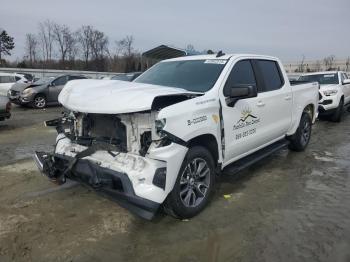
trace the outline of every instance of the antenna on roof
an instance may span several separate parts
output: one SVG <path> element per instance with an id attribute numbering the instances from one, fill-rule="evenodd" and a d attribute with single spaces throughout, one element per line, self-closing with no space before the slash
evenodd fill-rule
<path id="1" fill-rule="evenodd" d="M 224 53 L 220 50 L 217 54 L 216 57 L 220 57 L 226 54 Z"/>

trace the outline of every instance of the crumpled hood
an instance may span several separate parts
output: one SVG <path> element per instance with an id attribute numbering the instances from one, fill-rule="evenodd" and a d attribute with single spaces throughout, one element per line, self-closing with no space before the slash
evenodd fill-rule
<path id="1" fill-rule="evenodd" d="M 34 83 L 15 83 L 11 88 L 11 90 L 15 91 L 19 91 L 20 92 L 28 88 L 31 88 L 40 87 L 40 88 L 45 85 L 38 85 Z"/>
<path id="2" fill-rule="evenodd" d="M 112 80 L 89 80 L 74 80 L 67 83 L 61 92 L 58 99 L 63 106 L 73 111 L 87 113 L 92 113 L 115 114 L 137 112 L 148 110 L 150 110 L 155 97 L 162 96 L 184 94 L 198 94 L 182 89 L 146 84 L 131 82 Z"/>
<path id="3" fill-rule="evenodd" d="M 16 83 L 12 85 L 11 90 L 16 91 L 20 91 L 20 92 L 31 86 L 31 84 L 29 83 Z"/>

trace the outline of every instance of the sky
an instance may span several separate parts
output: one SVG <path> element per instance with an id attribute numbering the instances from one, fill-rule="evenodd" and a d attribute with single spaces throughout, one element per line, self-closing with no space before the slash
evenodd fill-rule
<path id="1" fill-rule="evenodd" d="M 58 1 L 46 0 L 0 0 L 0 28 L 7 30 L 10 35 L 14 37 L 16 45 L 11 60 L 22 58 L 24 54 L 25 38 L 26 33 L 38 33 L 38 23 L 48 19 L 61 24 L 65 24 L 75 30 L 82 25 L 90 25 L 108 34 L 111 49 L 115 40 L 119 40 L 128 35 L 133 35 L 135 39 L 135 48 L 142 52 L 162 44 L 167 44 L 182 48 L 192 43 L 196 50 L 222 50 L 226 53 L 251 53 L 271 55 L 278 57 L 285 61 L 299 61 L 303 55 L 308 60 L 317 60 L 329 55 L 334 55 L 339 59 L 344 59 L 350 55 L 350 0 L 239 0 L 221 0 L 217 1 L 199 0 L 178 0 L 174 1 L 158 0 L 130 0 L 126 1 L 114 0 L 101 0 L 97 1 L 79 0 L 62 0 Z"/>

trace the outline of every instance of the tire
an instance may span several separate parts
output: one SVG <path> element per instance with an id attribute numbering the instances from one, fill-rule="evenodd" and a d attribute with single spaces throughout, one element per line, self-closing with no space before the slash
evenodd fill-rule
<path id="1" fill-rule="evenodd" d="M 164 204 L 164 208 L 165 212 L 174 217 L 182 219 L 192 218 L 201 212 L 208 203 L 214 191 L 215 174 L 214 161 L 210 152 L 205 148 L 201 146 L 195 146 L 190 148 L 183 162 L 181 167 L 173 189 L 169 194 Z"/>
<path id="2" fill-rule="evenodd" d="M 35 97 L 32 103 L 32 104 L 34 108 L 39 109 L 45 108 L 47 104 L 46 97 L 43 95 L 40 94 L 36 96 Z"/>
<path id="3" fill-rule="evenodd" d="M 337 108 L 333 115 L 331 117 L 331 121 L 334 122 L 341 122 L 344 109 L 344 101 L 342 97 Z"/>
<path id="4" fill-rule="evenodd" d="M 312 121 L 310 116 L 308 112 L 303 112 L 299 125 L 296 131 L 289 139 L 290 142 L 289 147 L 291 150 L 299 152 L 304 151 L 308 144 L 310 140 L 311 134 L 312 125 Z"/>

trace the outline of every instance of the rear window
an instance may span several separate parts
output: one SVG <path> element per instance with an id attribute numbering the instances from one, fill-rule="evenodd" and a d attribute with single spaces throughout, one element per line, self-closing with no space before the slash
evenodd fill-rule
<path id="1" fill-rule="evenodd" d="M 317 82 L 321 85 L 335 84 L 339 84 L 338 74 L 336 73 L 331 73 L 329 74 L 323 74 L 307 75 L 301 76 L 299 79 L 299 81 L 312 82 Z"/>
<path id="2" fill-rule="evenodd" d="M 264 91 L 271 91 L 276 90 L 281 88 L 283 84 L 283 82 L 278 64 L 274 61 L 264 60 L 257 60 L 257 63 L 261 73 L 261 76 L 265 86 Z"/>

